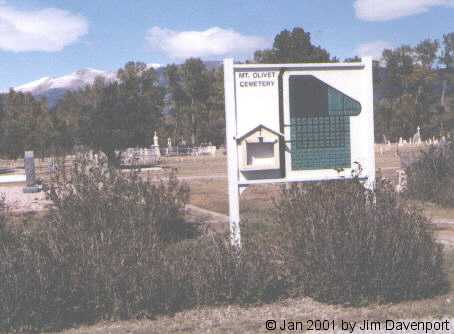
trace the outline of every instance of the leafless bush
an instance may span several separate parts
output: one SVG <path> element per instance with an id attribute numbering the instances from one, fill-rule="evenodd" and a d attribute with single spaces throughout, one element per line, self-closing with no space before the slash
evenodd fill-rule
<path id="1" fill-rule="evenodd" d="M 366 191 L 359 182 L 301 186 L 295 186 L 288 190 L 284 189 L 283 194 L 275 209 L 275 216 L 280 228 L 285 234 L 285 242 L 283 246 L 287 248 L 289 264 L 293 271 L 295 279 L 299 280 L 303 293 L 325 302 L 358 304 L 376 301 L 392 301 L 429 296 L 441 291 L 446 285 L 446 278 L 441 268 L 442 262 L 441 246 L 436 244 L 425 217 L 415 209 L 398 202 L 394 193 L 387 187 L 379 185 L 375 192 Z"/>

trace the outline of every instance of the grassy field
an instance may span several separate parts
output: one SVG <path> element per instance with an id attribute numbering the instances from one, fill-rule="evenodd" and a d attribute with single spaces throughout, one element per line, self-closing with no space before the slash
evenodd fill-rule
<path id="1" fill-rule="evenodd" d="M 227 175 L 227 160 L 225 155 L 219 154 L 214 157 L 208 156 L 190 157 L 163 157 L 162 162 L 163 170 L 159 171 L 150 171 L 144 172 L 144 176 L 156 181 L 167 175 L 173 170 L 181 181 L 187 182 L 191 189 L 191 204 L 198 206 L 202 208 L 224 214 L 228 214 Z M 250 187 L 241 195 L 241 212 L 244 218 L 254 220 L 254 214 L 258 211 L 262 212 L 264 208 L 268 208 L 272 203 L 272 199 L 278 195 L 279 191 L 279 186 L 258 186 Z M 386 150 L 376 148 L 376 158 L 377 168 L 385 176 L 394 181 L 396 175 L 396 171 L 400 165 L 399 157 L 396 155 L 395 148 L 382 145 Z M 0 193 L 8 187 L 22 187 L 22 185 L 0 185 Z M 8 165 L 20 165 L 20 161 L 10 162 Z M 444 214 L 451 215 L 451 212 L 444 212 Z M 452 217 L 454 220 L 454 212 L 452 212 Z"/>
<path id="2" fill-rule="evenodd" d="M 218 156 L 214 158 L 208 157 L 194 158 L 190 157 L 184 158 L 169 158 L 164 160 L 164 165 L 168 170 L 173 169 L 179 178 L 190 186 L 191 190 L 191 204 L 223 214 L 228 214 L 228 206 L 226 162 L 226 156 Z M 254 219 L 250 215 L 272 206 L 272 199 L 279 195 L 279 186 L 265 185 L 248 187 L 241 197 L 241 213 L 245 218 Z M 381 172 L 383 176 L 395 181 L 396 172 L 399 168 L 400 161 L 393 151 L 382 154 L 376 153 L 376 159 L 377 167 Z M 424 209 L 425 213 L 430 217 L 434 219 L 452 219 L 454 222 L 454 208 L 443 208 L 431 203 L 414 203 Z"/>
<path id="3" fill-rule="evenodd" d="M 226 176 L 227 167 L 227 163 L 226 156 L 222 155 L 218 155 L 214 157 L 209 156 L 189 157 L 178 157 L 162 158 L 162 164 L 167 167 L 174 169 L 179 177 L 210 176 Z"/>

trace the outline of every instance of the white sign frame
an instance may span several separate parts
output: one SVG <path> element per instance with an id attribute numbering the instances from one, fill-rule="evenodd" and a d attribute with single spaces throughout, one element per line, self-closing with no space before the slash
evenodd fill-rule
<path id="1" fill-rule="evenodd" d="M 373 95 L 373 67 L 372 58 L 366 56 L 361 62 L 351 63 L 276 64 L 234 64 L 233 59 L 224 59 L 225 112 L 226 122 L 226 138 L 228 169 L 229 215 L 231 242 L 237 247 L 241 247 L 239 202 L 241 193 L 248 185 L 278 183 L 307 182 L 346 179 L 351 179 L 353 170 L 348 170 L 344 173 L 336 173 L 332 170 L 307 171 L 292 173 L 289 168 L 290 154 L 286 148 L 284 154 L 285 172 L 283 177 L 255 177 L 251 179 L 245 178 L 239 169 L 238 146 L 237 139 L 253 126 L 257 125 L 245 115 L 244 106 L 256 102 L 260 105 L 261 110 L 265 109 L 263 119 L 265 126 L 276 132 L 282 132 L 285 137 L 285 141 L 289 141 L 289 135 L 283 131 L 282 124 L 276 124 L 276 119 L 283 116 L 283 123 L 288 122 L 288 76 L 293 75 L 312 75 L 361 102 L 361 112 L 357 120 L 350 120 L 352 129 L 351 133 L 352 161 L 359 160 L 365 175 L 361 175 L 366 187 L 372 188 L 375 182 L 374 128 Z M 276 116 L 270 115 L 269 110 L 274 110 L 277 104 L 280 108 L 277 112 L 284 115 Z M 264 90 L 263 101 L 257 93 L 259 89 L 253 85 L 260 86 Z M 283 94 L 276 97 L 276 83 L 282 88 Z M 244 90 L 245 84 L 254 86 L 248 91 Z M 266 79 L 253 79 L 262 76 Z M 279 72 L 279 78 L 275 77 Z M 243 80 L 252 80 L 247 82 Z"/>

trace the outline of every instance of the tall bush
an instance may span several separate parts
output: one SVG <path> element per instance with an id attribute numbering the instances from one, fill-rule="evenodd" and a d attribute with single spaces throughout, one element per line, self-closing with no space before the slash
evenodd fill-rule
<path id="1" fill-rule="evenodd" d="M 0 193 L 0 240 L 3 240 L 1 239 L 6 238 L 6 232 L 7 212 L 7 208 L 4 196 Z"/>
<path id="2" fill-rule="evenodd" d="M 171 313 L 194 306 L 230 303 L 252 303 L 271 300 L 286 294 L 288 280 L 283 253 L 277 247 L 271 246 L 273 240 L 269 236 L 257 235 L 246 240 L 240 257 L 230 246 L 228 237 L 214 234 L 199 235 L 196 230 L 185 222 L 182 211 L 187 199 L 187 188 L 172 177 L 168 182 L 152 185 L 135 174 L 126 174 L 107 168 L 105 162 L 83 159 L 78 161 L 72 173 L 67 177 L 57 177 L 57 182 L 48 186 L 48 194 L 54 205 L 44 221 L 22 229 L 11 229 L 5 226 L 9 240 L 0 241 L 0 328 L 27 331 L 64 327 L 107 319 L 125 319 L 144 314 Z"/>
<path id="3" fill-rule="evenodd" d="M 338 183 L 296 186 L 284 191 L 274 209 L 276 220 L 284 235 L 285 241 L 283 245 L 287 248 L 289 263 L 295 279 L 299 281 L 303 293 L 325 302 L 358 304 L 373 301 L 392 301 L 427 296 L 440 291 L 445 285 L 445 276 L 442 271 L 442 259 L 441 246 L 436 244 L 428 224 L 428 220 L 415 209 L 400 203 L 393 192 L 382 184 L 374 191 L 366 191 L 360 183 L 356 181 L 352 183 Z"/>
<path id="4" fill-rule="evenodd" d="M 155 286 L 149 291 L 155 296 L 149 299 L 149 303 L 157 311 L 173 312 L 191 307 L 205 305 L 216 305 L 230 303 L 248 304 L 271 301 L 288 295 L 288 271 L 285 265 L 284 255 L 273 245 L 273 241 L 267 236 L 256 234 L 245 240 L 240 256 L 230 247 L 229 238 L 209 234 L 197 240 L 190 240 L 170 245 L 161 255 L 162 269 L 158 277 L 148 283 L 148 286 Z M 157 300 L 161 304 L 156 304 Z"/>
<path id="5" fill-rule="evenodd" d="M 428 152 L 423 152 L 421 157 L 406 169 L 407 177 L 407 189 L 406 194 L 411 198 L 426 201 L 434 202 L 444 206 L 454 206 L 454 142 L 451 141 L 441 146 L 432 146 Z"/>
<path id="6" fill-rule="evenodd" d="M 149 309 L 141 297 L 145 287 L 139 284 L 145 278 L 160 272 L 160 253 L 166 245 L 195 235 L 197 231 L 184 221 L 183 210 L 188 197 L 187 186 L 182 185 L 173 177 L 167 182 L 154 185 L 142 180 L 137 173 L 125 175 L 118 171 L 107 168 L 105 162 L 82 159 L 77 161 L 70 178 L 60 178 L 58 182 L 49 186 L 48 194 L 54 206 L 42 223 L 31 226 L 23 231 L 6 227 L 2 229 L 9 237 L 0 242 L 0 310 L 2 315 L 0 325 L 4 328 L 39 328 L 44 325 L 51 327 L 105 319 L 124 318 L 142 309 Z"/>
<path id="7" fill-rule="evenodd" d="M 121 239 L 125 233 L 133 233 L 134 238 L 146 243 L 153 237 L 163 241 L 174 241 L 188 237 L 193 231 L 190 226 L 184 222 L 184 207 L 189 198 L 189 189 L 187 185 L 179 183 L 174 175 L 170 176 L 167 182 L 151 183 L 144 179 L 135 171 L 123 173 L 119 170 L 107 167 L 107 160 L 101 156 L 94 158 L 83 156 L 76 160 L 72 172 L 68 175 L 62 171 L 62 177 L 56 176 L 57 181 L 48 185 L 47 194 L 55 206 L 50 215 L 52 226 L 59 225 L 58 230 L 65 234 L 71 235 L 71 228 L 92 235 L 96 233 L 103 233 L 104 241 L 106 237 Z M 108 242 L 115 242 L 113 238 Z"/>

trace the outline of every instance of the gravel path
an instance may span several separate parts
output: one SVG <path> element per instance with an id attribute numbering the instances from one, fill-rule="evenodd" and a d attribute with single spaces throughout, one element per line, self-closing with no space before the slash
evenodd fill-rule
<path id="1" fill-rule="evenodd" d="M 0 196 L 4 196 L 7 204 L 9 208 L 12 212 L 31 212 L 40 211 L 46 208 L 50 203 L 50 201 L 46 200 L 44 192 L 30 194 L 26 194 L 22 192 L 23 185 L 13 185 L 9 186 L 0 186 Z"/>
<path id="2" fill-rule="evenodd" d="M 51 202 L 45 199 L 45 192 L 30 194 L 26 194 L 22 192 L 23 185 L 17 184 L 16 185 L 0 186 L 0 197 L 4 196 L 8 207 L 11 212 L 18 213 L 38 212 L 44 210 L 50 206 Z M 221 214 L 192 205 L 187 205 L 186 209 L 187 217 L 190 222 L 206 223 L 212 226 L 228 226 L 228 216 Z M 434 219 L 432 222 L 440 228 L 435 234 L 437 240 L 444 245 L 454 246 L 454 220 L 448 219 Z M 187 179 L 193 179 L 191 177 Z"/>

